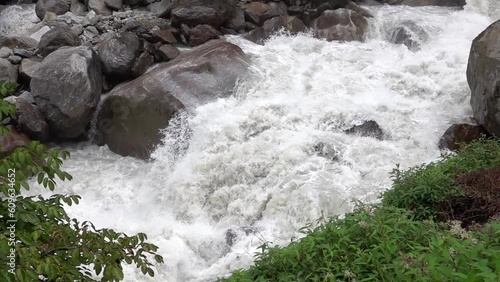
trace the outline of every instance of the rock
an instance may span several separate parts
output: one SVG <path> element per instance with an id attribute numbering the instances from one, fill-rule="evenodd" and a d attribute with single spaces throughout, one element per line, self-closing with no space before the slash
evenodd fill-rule
<path id="1" fill-rule="evenodd" d="M 104 0 L 105 5 L 111 9 L 114 10 L 121 10 L 123 6 L 123 0 Z"/>
<path id="2" fill-rule="evenodd" d="M 35 7 L 35 11 L 37 16 L 40 20 L 43 20 L 45 16 L 46 12 L 51 12 L 56 14 L 57 15 L 61 15 L 69 11 L 70 9 L 70 5 L 69 0 L 38 0 Z"/>
<path id="3" fill-rule="evenodd" d="M 42 36 L 47 33 L 47 32 L 51 30 L 51 28 L 47 26 L 44 26 L 36 32 L 30 35 L 30 38 L 34 39 L 37 43 L 41 40 Z"/>
<path id="4" fill-rule="evenodd" d="M 159 17 L 170 17 L 170 15 L 172 8 L 172 0 L 161 0 L 160 2 L 156 2 L 152 3 L 148 6 L 149 11 Z"/>
<path id="5" fill-rule="evenodd" d="M 185 106 L 189 109 L 193 109 L 198 105 L 212 101 L 218 97 L 228 96 L 232 93 L 237 78 L 245 72 L 247 65 L 245 55 L 238 46 L 219 40 L 212 40 L 205 44 L 197 47 L 173 60 L 159 66 L 134 80 L 117 86 L 103 99 L 98 115 L 98 132 L 104 144 L 108 145 L 113 152 L 127 156 L 132 156 L 145 159 L 149 157 L 151 150 L 161 141 L 161 134 L 159 130 L 165 128 L 174 114 Z"/>
<path id="6" fill-rule="evenodd" d="M 136 60 L 141 53 L 142 43 L 138 36 L 131 32 L 124 32 L 122 33 L 117 33 L 105 40 L 99 45 L 98 50 L 99 58 L 102 64 L 103 72 L 111 78 L 123 80 L 132 76 L 132 68 Z"/>
<path id="7" fill-rule="evenodd" d="M 267 3 L 257 2 L 252 2 L 244 6 L 245 16 L 246 20 L 258 25 L 262 25 L 265 21 L 271 18 L 278 16 L 287 15 L 287 7 L 285 3 L 281 2 L 271 2 Z"/>
<path id="8" fill-rule="evenodd" d="M 177 41 L 175 37 L 170 30 L 157 28 L 152 30 L 153 35 L 161 41 L 161 42 L 169 44 L 173 44 L 177 43 Z"/>
<path id="9" fill-rule="evenodd" d="M 0 36 L 0 47 L 6 47 L 12 49 L 18 48 L 23 49 L 33 49 L 37 47 L 38 43 L 39 42 L 29 37 L 15 36 Z"/>
<path id="10" fill-rule="evenodd" d="M 161 59 L 164 61 L 169 61 L 174 59 L 180 55 L 180 52 L 176 47 L 169 44 L 165 44 L 158 48 L 158 51 Z"/>
<path id="11" fill-rule="evenodd" d="M 34 52 L 29 50 L 16 48 L 16 49 L 13 50 L 14 55 L 20 56 L 20 57 L 24 58 L 28 58 L 33 56 L 34 54 Z"/>
<path id="12" fill-rule="evenodd" d="M 255 43 L 261 44 L 264 41 L 270 38 L 274 34 L 279 31 L 282 30 L 289 33 L 293 35 L 301 32 L 305 32 L 307 28 L 301 20 L 294 16 L 282 16 L 278 17 L 275 17 L 266 21 L 262 27 L 259 27 L 249 32 L 245 37 L 247 39 Z"/>
<path id="13" fill-rule="evenodd" d="M 39 108 L 44 115 L 52 131 L 60 138 L 74 138 L 78 137 L 83 133 L 90 120 L 101 95 L 102 83 L 102 74 L 99 60 L 96 53 L 89 47 L 80 46 L 78 47 L 65 47 L 55 51 L 48 55 L 36 69 L 31 80 L 31 90 Z"/>
<path id="14" fill-rule="evenodd" d="M 245 27 L 245 14 L 243 10 L 241 8 L 237 7 L 234 12 L 233 14 L 224 25 L 225 28 L 231 29 L 237 31 L 243 30 Z"/>
<path id="15" fill-rule="evenodd" d="M 147 70 L 154 62 L 154 58 L 147 52 L 143 52 L 138 58 L 132 68 L 132 73 L 134 77 L 137 77 L 143 75 Z"/>
<path id="16" fill-rule="evenodd" d="M 329 41 L 339 40 L 340 41 L 363 41 L 368 28 L 368 21 L 363 16 L 356 12 L 348 9 L 341 8 L 336 10 L 327 10 L 322 13 L 321 16 L 314 20 L 311 27 L 317 37 Z"/>
<path id="17" fill-rule="evenodd" d="M 317 8 L 322 5 L 328 4 L 330 6 L 329 9 L 335 9 L 344 8 L 349 4 L 350 0 L 311 0 L 311 8 Z"/>
<path id="18" fill-rule="evenodd" d="M 373 14 L 368 10 L 350 1 L 346 7 L 346 8 L 356 12 L 363 16 L 363 17 L 368 18 L 374 18 Z"/>
<path id="19" fill-rule="evenodd" d="M 36 106 L 32 104 L 28 101 L 22 98 L 17 98 L 15 104 L 16 108 L 16 112 L 13 118 L 16 120 L 19 130 L 34 140 L 45 141 L 49 138 L 49 126 L 45 120 L 44 116 Z"/>
<path id="20" fill-rule="evenodd" d="M 468 144 L 472 142 L 481 138 L 481 135 L 487 135 L 487 133 L 483 126 L 479 125 L 461 124 L 455 124 L 448 128 L 439 141 L 439 149 L 448 149 L 453 151 L 457 151 L 460 147 L 460 143 Z"/>
<path id="21" fill-rule="evenodd" d="M 202 24 L 207 24 L 212 26 L 217 29 L 224 23 L 231 18 L 237 6 L 236 1 L 230 0 L 178 0 L 172 7 L 171 17 L 173 26 L 179 27 L 182 22 L 192 28 L 193 27 Z"/>
<path id="22" fill-rule="evenodd" d="M 30 92 L 27 91 L 23 91 L 18 97 L 19 99 L 23 99 L 27 101 L 32 104 L 36 104 L 36 103 L 33 96 Z"/>
<path id="23" fill-rule="evenodd" d="M 380 2 L 389 4 L 390 5 L 397 5 L 418 6 L 440 6 L 457 7 L 461 7 L 465 6 L 466 2 L 466 0 L 379 0 Z"/>
<path id="24" fill-rule="evenodd" d="M 13 83 L 17 82 L 18 76 L 18 71 L 17 67 L 12 64 L 7 60 L 2 58 L 0 58 L 0 81 L 6 81 L 12 83 Z"/>
<path id="25" fill-rule="evenodd" d="M 365 137 L 372 137 L 381 140 L 383 139 L 383 132 L 379 125 L 374 121 L 366 121 L 361 125 L 357 125 L 345 131 L 346 134 L 352 134 L 359 135 Z"/>
<path id="26" fill-rule="evenodd" d="M 70 3 L 70 12 L 78 16 L 84 16 L 87 14 L 88 10 L 86 6 L 78 0 L 71 0 Z"/>
<path id="27" fill-rule="evenodd" d="M 98 15 L 110 16 L 112 13 L 112 11 L 108 8 L 104 2 L 106 0 L 88 0 L 88 8 L 93 11 Z"/>
<path id="28" fill-rule="evenodd" d="M 412 21 L 407 21 L 403 23 L 402 22 L 402 26 L 398 27 L 393 31 L 391 35 L 390 42 L 397 44 L 402 44 L 408 47 L 409 50 L 414 52 L 419 50 L 422 43 L 426 42 L 429 38 L 429 36 L 425 30 L 420 26 L 416 23 Z"/>
<path id="29" fill-rule="evenodd" d="M 202 25 L 198 25 L 190 30 L 190 33 L 189 42 L 191 46 L 197 46 L 202 44 L 212 39 L 218 39 L 220 36 L 220 32 L 213 27 L 209 25 L 204 24 Z"/>
<path id="30" fill-rule="evenodd" d="M 13 53 L 12 49 L 11 49 L 7 47 L 1 47 L 0 50 L 0 58 L 7 58 L 12 55 L 13 55 Z"/>
<path id="31" fill-rule="evenodd" d="M 20 64 L 20 63 L 22 59 L 20 56 L 12 55 L 8 57 L 8 59 L 12 64 L 16 65 Z"/>
<path id="32" fill-rule="evenodd" d="M 500 36 L 500 20 L 490 26 L 473 40 L 470 52 L 467 70 L 467 79 L 471 92 L 471 104 L 475 120 L 481 125 L 485 127 L 488 132 L 500 138 L 500 88 L 497 86 L 500 85 L 500 75 L 497 74 L 500 67 L 500 42 L 498 39 Z"/>
<path id="33" fill-rule="evenodd" d="M 42 37 L 38 46 L 39 52 L 42 56 L 46 56 L 52 52 L 64 46 L 80 46 L 81 42 L 80 38 L 74 33 L 72 31 L 69 27 L 65 26 L 56 26 L 46 33 Z"/>
<path id="34" fill-rule="evenodd" d="M 20 79 L 24 81 L 29 84 L 34 73 L 37 67 L 40 63 L 41 62 L 35 58 L 37 57 L 33 58 L 26 58 L 22 60 L 20 65 L 19 70 Z"/>
<path id="35" fill-rule="evenodd" d="M 9 131 L 8 135 L 4 136 L 0 136 L 0 158 L 3 158 L 7 156 L 13 151 L 17 148 L 27 146 L 31 140 L 25 135 L 18 132 L 15 128 L 11 126 L 6 127 L 10 130 Z"/>

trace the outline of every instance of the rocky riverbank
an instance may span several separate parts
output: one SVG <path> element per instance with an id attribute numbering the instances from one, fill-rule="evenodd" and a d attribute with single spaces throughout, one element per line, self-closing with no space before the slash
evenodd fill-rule
<path id="1" fill-rule="evenodd" d="M 190 109 L 220 97 L 230 95 L 238 77 L 245 75 L 248 58 L 239 47 L 224 41 L 224 35 L 240 35 L 249 40 L 260 44 L 277 32 L 283 31 L 292 34 L 307 32 L 327 41 L 366 41 L 372 15 L 366 5 L 434 5 L 460 7 L 466 5 L 464 0 L 435 1 L 431 0 L 356 0 L 288 0 L 284 1 L 186 0 L 118 0 L 58 1 L 54 0 L 22 1 L 9 1 L 0 7 L 4 17 L 12 5 L 28 5 L 36 2 L 34 11 L 39 20 L 29 31 L 30 36 L 0 35 L 0 79 L 20 84 L 17 95 L 6 99 L 17 106 L 18 114 L 2 122 L 17 129 L 21 136 L 43 141 L 78 140 L 93 138 L 96 143 L 108 145 L 113 152 L 147 159 L 150 151 L 160 140 L 159 130 L 166 127 L 169 120 L 181 109 Z M 495 99 L 483 97 L 495 97 L 496 89 L 483 78 L 495 68 L 496 57 L 491 60 L 491 53 L 476 45 L 480 44 L 498 48 L 493 41 L 476 39 L 473 46 L 468 77 L 473 92 L 472 103 L 477 121 L 490 133 L 499 135 L 498 107 Z M 419 41 L 427 36 L 417 23 L 409 22 L 402 26 L 395 26 L 391 38 L 393 43 L 406 45 L 410 50 L 419 51 Z M 456 141 L 467 141 L 471 136 L 450 129 L 440 146 L 451 148 Z M 479 37 L 492 36 L 497 27 L 493 24 L 493 33 L 487 32 Z M 483 131 L 475 128 L 473 140 Z M 95 115 L 93 131 L 90 135 L 92 119 Z"/>

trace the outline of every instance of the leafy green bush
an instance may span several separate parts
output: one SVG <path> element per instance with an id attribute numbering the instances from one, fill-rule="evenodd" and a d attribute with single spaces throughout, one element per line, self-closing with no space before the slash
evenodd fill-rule
<path id="1" fill-rule="evenodd" d="M 450 226 L 432 221 L 417 221 L 405 210 L 392 207 L 362 207 L 352 213 L 346 214 L 344 219 L 334 218 L 312 230 L 305 230 L 306 237 L 292 243 L 286 247 L 270 247 L 266 244 L 262 245 L 262 252 L 258 254 L 254 266 L 247 270 L 236 270 L 231 277 L 219 281 L 387 281 L 500 281 L 500 223 L 490 223 L 482 231 L 468 232 L 455 223 Z"/>
<path id="2" fill-rule="evenodd" d="M 487 169 L 500 167 L 500 139 L 482 139 L 467 145 L 463 145 L 460 151 L 455 155 L 446 155 L 442 160 L 432 163 L 412 168 L 406 171 L 402 171 L 398 169 L 394 170 L 393 175 L 394 180 L 393 189 L 388 190 L 383 194 L 382 203 L 388 206 L 393 206 L 410 210 L 414 212 L 417 220 L 439 217 L 439 210 L 443 208 L 442 205 L 449 199 L 464 196 L 464 190 L 456 182 L 456 178 L 465 173 Z"/>
<path id="3" fill-rule="evenodd" d="M 147 236 L 142 233 L 131 236 L 108 229 L 96 229 L 90 221 L 81 223 L 69 217 L 65 211 L 63 205 L 78 204 L 80 196 L 53 195 L 49 198 L 22 196 L 21 189 L 30 189 L 26 181 L 31 177 L 37 177 L 38 183 L 51 190 L 55 190 L 57 177 L 61 180 L 71 180 L 71 176 L 61 169 L 62 161 L 69 157 L 69 153 L 55 149 L 51 150 L 38 142 L 32 142 L 25 148 L 19 148 L 7 157 L 0 159 L 0 281 L 94 281 L 95 275 L 102 275 L 101 281 L 119 281 L 124 279 L 121 263 L 135 264 L 145 274 L 154 275 L 150 259 L 154 258 L 160 264 L 164 259 L 156 253 L 158 247 L 147 242 Z M 0 99 L 0 120 L 14 112 L 15 108 Z M 15 86 L 0 82 L 0 98 L 10 93 Z M 4 133 L 9 131 L 4 127 L 0 126 Z"/>

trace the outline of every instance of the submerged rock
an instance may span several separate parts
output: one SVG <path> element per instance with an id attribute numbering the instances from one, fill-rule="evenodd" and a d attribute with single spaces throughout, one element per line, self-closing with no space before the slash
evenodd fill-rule
<path id="1" fill-rule="evenodd" d="M 247 39 L 255 43 L 262 43 L 276 33 L 280 31 L 289 32 L 292 36 L 301 32 L 305 32 L 307 28 L 301 20 L 294 16 L 278 16 L 280 17 L 275 17 L 266 21 L 262 27 L 259 27 L 249 32 L 245 37 Z"/>
<path id="2" fill-rule="evenodd" d="M 107 145 L 114 152 L 126 156 L 132 156 L 147 159 L 155 146 L 161 139 L 160 129 L 165 128 L 175 113 L 184 108 L 192 109 L 199 105 L 231 94 L 237 78 L 245 72 L 247 65 L 245 61 L 246 56 L 238 46 L 219 40 L 213 40 L 186 53 L 167 63 L 161 65 L 135 80 L 117 86 L 103 100 L 98 114 L 97 129 L 98 140 Z"/>
<path id="3" fill-rule="evenodd" d="M 329 41 L 339 40 L 340 41 L 363 41 L 368 30 L 368 21 L 360 13 L 347 9 L 340 8 L 342 9 L 330 10 L 326 10 L 316 19 L 312 23 L 311 27 L 317 37 Z"/>
<path id="4" fill-rule="evenodd" d="M 383 139 L 383 132 L 377 122 L 373 121 L 367 121 L 363 123 L 364 124 L 354 126 L 351 128 L 345 131 L 346 134 L 354 134 L 359 135 L 365 137 L 372 137 L 381 140 Z"/>

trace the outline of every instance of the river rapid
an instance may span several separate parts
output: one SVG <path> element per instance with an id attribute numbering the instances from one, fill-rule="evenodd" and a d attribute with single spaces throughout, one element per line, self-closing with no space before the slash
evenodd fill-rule
<path id="1" fill-rule="evenodd" d="M 398 163 L 404 168 L 435 160 L 443 153 L 437 147 L 438 139 L 451 124 L 471 121 L 470 94 L 465 74 L 471 42 L 479 33 L 500 16 L 500 9 L 494 0 L 470 0 L 464 10 L 434 7 L 378 6 L 368 7 L 375 16 L 370 25 L 370 35 L 368 41 L 343 43 L 322 41 L 305 34 L 291 37 L 284 35 L 274 37 L 261 47 L 238 37 L 229 37 L 229 41 L 238 45 L 251 57 L 249 75 L 240 79 L 233 95 L 199 107 L 178 117 L 164 132 L 166 137 L 148 162 L 116 155 L 106 148 L 88 144 L 69 145 L 64 148 L 71 152 L 71 157 L 63 166 L 73 177 L 73 181 L 60 183 L 56 189 L 57 193 L 82 195 L 81 205 L 66 208 L 70 215 L 81 220 L 90 220 L 98 227 L 109 227 L 130 234 L 146 232 L 165 259 L 165 264 L 156 266 L 154 278 L 145 277 L 133 267 L 125 266 L 125 281 L 213 281 L 235 269 L 250 266 L 258 246 L 265 242 L 283 245 L 300 236 L 299 229 L 323 216 L 339 215 L 351 210 L 356 201 L 375 202 L 378 194 L 391 186 L 390 173 Z M 0 30 L 4 33 L 26 33 L 34 27 L 32 9 L 13 6 L 2 12 Z M 409 20 L 415 22 L 426 32 L 419 51 L 411 52 L 406 46 L 389 43 L 393 28 Z M 384 132 L 384 140 L 345 134 L 344 130 L 367 120 L 375 120 Z M 32 193 L 50 195 L 48 191 L 34 185 Z"/>

